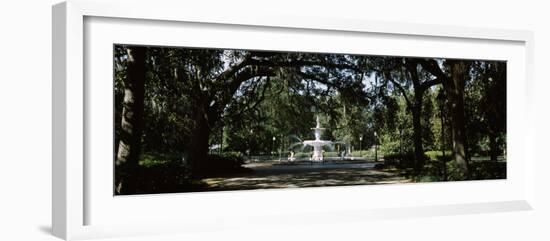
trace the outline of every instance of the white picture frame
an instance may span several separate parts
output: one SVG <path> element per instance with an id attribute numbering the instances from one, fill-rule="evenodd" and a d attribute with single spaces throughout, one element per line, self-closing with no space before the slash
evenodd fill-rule
<path id="1" fill-rule="evenodd" d="M 338 222 L 346 220 L 359 220 L 410 217 L 521 210 L 531 210 L 534 202 L 534 177 L 536 160 L 533 154 L 534 140 L 532 130 L 527 126 L 530 113 L 529 106 L 533 68 L 533 33 L 528 31 L 488 29 L 403 23 L 357 21 L 348 19 L 302 18 L 294 16 L 269 15 L 255 16 L 212 15 L 203 10 L 190 8 L 185 4 L 172 1 L 157 1 L 153 3 L 132 2 L 132 8 L 127 8 L 123 1 L 104 2 L 73 0 L 53 6 L 53 94 L 53 115 L 52 220 L 53 234 L 64 239 L 75 239 L 161 233 L 184 232 L 229 227 L 247 219 L 257 220 L 258 225 L 269 225 L 283 219 L 289 225 L 305 222 Z M 86 54 L 86 19 L 108 18 L 135 24 L 154 23 L 147 26 L 152 29 L 164 25 L 205 24 L 209 26 L 222 26 L 226 30 L 248 28 L 268 34 L 289 31 L 312 32 L 320 36 L 327 35 L 368 34 L 391 37 L 396 39 L 417 38 L 421 41 L 444 41 L 451 40 L 458 45 L 474 41 L 492 46 L 496 43 L 513 46 L 511 58 L 520 59 L 515 76 L 519 76 L 514 83 L 518 88 L 511 88 L 509 95 L 516 101 L 513 108 L 518 111 L 512 116 L 511 137 L 511 158 L 522 156 L 522 162 L 517 162 L 513 169 L 518 174 L 503 182 L 445 183 L 419 186 L 411 185 L 394 187 L 384 186 L 369 187 L 369 193 L 382 192 L 381 196 L 402 192 L 412 196 L 415 192 L 430 195 L 447 186 L 462 193 L 474 189 L 480 195 L 453 200 L 430 201 L 392 202 L 384 204 L 382 199 L 373 201 L 373 208 L 361 208 L 359 202 L 352 203 L 346 209 L 330 206 L 322 209 L 314 205 L 298 210 L 293 210 L 283 204 L 256 216 L 251 212 L 260 212 L 260 208 L 252 206 L 249 212 L 225 212 L 221 209 L 210 213 L 216 221 L 201 220 L 187 221 L 179 217 L 177 202 L 184 198 L 196 200 L 192 204 L 206 203 L 223 198 L 236 204 L 240 200 L 261 200 L 274 203 L 282 195 L 300 196 L 305 199 L 330 195 L 342 195 L 350 199 L 361 199 L 366 194 L 361 187 L 323 189 L 327 194 L 319 194 L 320 189 L 310 190 L 300 189 L 257 192 L 228 192 L 221 194 L 154 195 L 131 198 L 132 205 L 150 205 L 161 204 L 176 211 L 168 214 L 167 209 L 158 213 L 144 211 L 143 216 L 152 221 L 143 227 L 138 224 L 143 219 L 135 218 L 134 222 L 90 223 L 89 217 L 102 212 L 103 221 L 112 208 L 128 205 L 103 202 L 90 210 L 90 200 L 95 200 L 94 193 L 86 174 L 95 164 L 85 160 L 88 153 L 86 139 L 90 132 L 87 128 L 90 116 L 90 105 L 86 96 L 90 87 L 85 82 L 85 68 L 90 67 Z M 495 198 L 483 198 L 483 192 L 498 187 L 501 193 L 495 192 Z M 305 207 L 306 203 L 297 202 L 298 207 Z M 105 32 L 91 30 L 87 34 Z M 314 51 L 323 47 L 313 46 Z M 223 220 L 234 220 L 231 224 Z M 156 11 L 149 11 L 153 5 Z M 506 194 L 505 189 L 513 190 Z"/>

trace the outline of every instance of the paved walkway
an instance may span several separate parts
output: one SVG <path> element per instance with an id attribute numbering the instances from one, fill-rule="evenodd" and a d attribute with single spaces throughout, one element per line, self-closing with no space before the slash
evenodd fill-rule
<path id="1" fill-rule="evenodd" d="M 309 164 L 285 165 L 259 163 L 249 164 L 245 166 L 255 171 L 249 174 L 242 174 L 238 176 L 229 177 L 207 178 L 202 180 L 209 184 L 210 190 L 237 190 L 254 189 L 277 188 L 308 187 L 334 186 L 351 185 L 378 184 L 406 183 L 412 180 L 396 175 L 395 173 L 374 169 L 375 163 L 331 163 Z"/>

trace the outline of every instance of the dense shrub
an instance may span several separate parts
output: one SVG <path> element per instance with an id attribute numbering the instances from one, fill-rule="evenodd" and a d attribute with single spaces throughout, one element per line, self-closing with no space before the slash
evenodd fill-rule
<path id="1" fill-rule="evenodd" d="M 339 156 L 338 152 L 324 152 L 323 155 L 325 157 L 339 157 Z"/>
<path id="2" fill-rule="evenodd" d="M 133 168 L 125 167 L 117 167 L 116 172 L 117 180 L 121 180 L 121 186 L 115 186 L 115 193 L 123 195 L 128 194 L 172 193 L 173 192 L 196 191 L 203 189 L 207 185 L 200 181 L 189 178 L 189 170 L 181 159 L 181 156 L 176 153 L 160 155 L 152 153 L 143 154 L 138 166 Z"/>
<path id="3" fill-rule="evenodd" d="M 434 160 L 439 160 L 443 155 L 442 151 L 426 151 L 425 154 L 429 159 Z M 446 150 L 445 153 L 445 157 L 452 158 L 452 151 L 448 150 Z"/>
<path id="4" fill-rule="evenodd" d="M 388 166 L 392 166 L 398 168 L 412 168 L 414 165 L 414 157 L 415 159 L 414 153 L 408 153 L 400 154 L 396 153 L 398 154 L 388 154 L 384 155 L 384 160 L 386 165 Z"/>
<path id="5" fill-rule="evenodd" d="M 149 153 L 143 154 L 139 163 L 138 170 L 132 170 L 132 172 L 140 174 L 131 174 L 137 177 L 136 181 L 140 182 L 144 189 L 139 193 L 146 193 L 146 190 L 155 190 L 159 192 L 169 192 L 174 188 L 178 187 L 178 183 L 187 185 L 192 179 L 192 177 L 201 177 L 223 175 L 249 172 L 249 169 L 242 167 L 244 163 L 243 155 L 239 152 L 225 152 L 220 155 L 208 155 L 206 159 L 201 160 L 200 167 L 191 174 L 189 164 L 184 161 L 184 154 L 178 153 Z"/>
<path id="6" fill-rule="evenodd" d="M 350 153 L 349 156 L 356 157 L 361 157 L 367 153 L 367 151 L 354 151 Z"/>
<path id="7" fill-rule="evenodd" d="M 312 152 L 297 152 L 294 154 L 294 158 L 299 159 L 310 158 L 312 156 Z"/>
<path id="8" fill-rule="evenodd" d="M 471 162 L 469 167 L 471 172 L 470 179 L 472 180 L 495 179 L 504 179 L 507 177 L 506 170 L 506 162 L 482 161 L 477 162 Z"/>
<path id="9" fill-rule="evenodd" d="M 422 175 L 415 181 L 420 182 L 435 182 L 442 181 L 442 178 L 440 176 L 432 175 Z"/>
<path id="10" fill-rule="evenodd" d="M 182 159 L 183 155 L 182 153 L 156 153 L 152 152 L 154 153 L 146 153 L 141 156 L 139 163 L 140 166 L 145 167 L 163 166 L 164 165 L 182 163 Z"/>
<path id="11" fill-rule="evenodd" d="M 463 173 L 452 157 L 447 155 L 444 157 L 439 155 L 437 161 L 428 161 L 423 169 L 422 176 L 430 176 L 434 180 L 439 180 L 441 181 L 446 180 L 450 181 L 471 180 L 506 179 L 506 162 L 478 161 L 471 161 L 469 165 L 469 176 Z M 430 178 L 420 177 L 419 181 L 426 181 Z M 445 166 L 442 164 L 445 163 Z"/>
<path id="12" fill-rule="evenodd" d="M 241 159 L 245 156 L 244 155 L 242 152 L 234 151 L 226 151 L 221 153 L 221 156 L 225 158 L 240 159 Z"/>
<path id="13" fill-rule="evenodd" d="M 240 173 L 245 173 L 251 170 L 243 167 L 244 161 L 242 155 L 235 153 L 225 153 L 221 155 L 209 155 L 200 165 L 200 169 L 196 170 L 192 175 L 201 177 L 222 175 Z"/>
<path id="14" fill-rule="evenodd" d="M 312 157 L 313 153 L 314 152 L 297 152 L 294 154 L 294 158 L 299 159 L 308 159 Z M 339 156 L 338 152 L 330 152 L 326 151 L 324 152 L 323 153 L 323 157 L 339 157 Z"/>

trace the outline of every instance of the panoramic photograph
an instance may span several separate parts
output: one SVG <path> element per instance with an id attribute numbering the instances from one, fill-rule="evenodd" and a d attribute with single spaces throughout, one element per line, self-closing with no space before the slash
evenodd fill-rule
<path id="1" fill-rule="evenodd" d="M 123 195 L 314 187 L 386 184 L 402 185 L 414 183 L 506 179 L 506 61 L 417 57 L 253 50 L 150 46 L 113 44 L 114 146 L 113 160 L 114 172 L 114 195 Z"/>

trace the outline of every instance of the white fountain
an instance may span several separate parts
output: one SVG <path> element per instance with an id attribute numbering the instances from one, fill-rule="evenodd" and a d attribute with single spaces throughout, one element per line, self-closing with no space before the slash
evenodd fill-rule
<path id="1" fill-rule="evenodd" d="M 321 128 L 320 125 L 319 118 L 317 115 L 316 122 L 316 127 L 310 129 L 314 130 L 315 140 L 305 140 L 302 142 L 304 146 L 312 146 L 313 148 L 313 154 L 311 158 L 312 161 L 323 161 L 323 151 L 322 147 L 327 146 L 332 147 L 333 143 L 332 141 L 325 140 L 321 140 L 321 135 L 325 128 Z"/>

